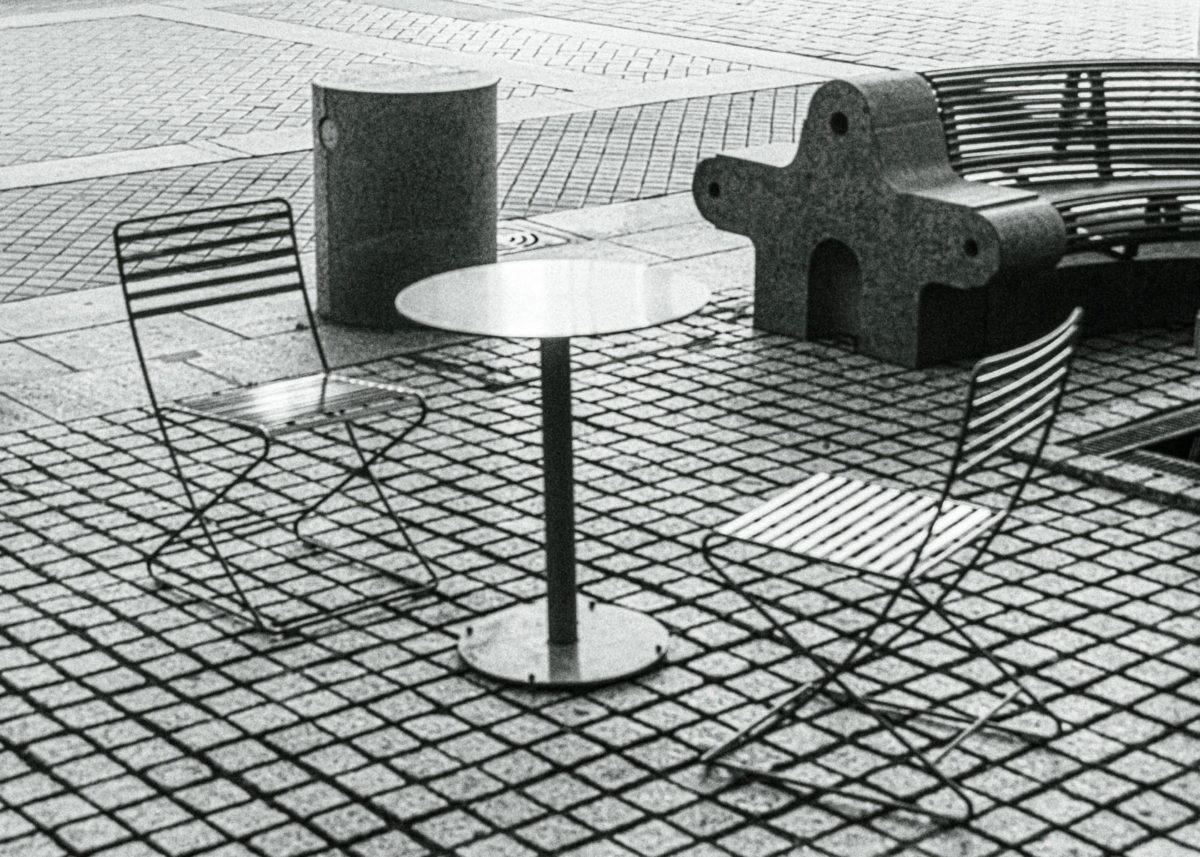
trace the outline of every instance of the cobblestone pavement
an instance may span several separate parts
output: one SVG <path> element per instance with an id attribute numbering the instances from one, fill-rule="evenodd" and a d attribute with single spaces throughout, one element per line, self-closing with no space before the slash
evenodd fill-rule
<path id="1" fill-rule="evenodd" d="M 103 8 L 111 8 L 125 6 L 130 4 L 130 0 L 12 0 L 0 6 L 0 17 L 25 15 L 52 12 L 87 11 Z"/>
<path id="2" fill-rule="evenodd" d="M 462 51 L 475 52 L 522 62 L 554 65 L 587 73 L 641 81 L 746 70 L 749 66 L 702 57 L 684 56 L 673 52 L 559 34 L 548 37 L 527 28 L 506 24 L 502 21 L 482 22 L 363 5 L 355 2 L 327 2 L 323 0 L 304 2 L 270 2 L 222 7 L 224 11 L 275 19 Z"/>
<path id="3" fill-rule="evenodd" d="M 697 552 L 704 533 L 809 470 L 842 472 L 920 488 L 935 481 L 966 378 L 962 364 L 912 372 L 878 364 L 832 342 L 797 342 L 754 332 L 748 322 L 753 254 L 745 242 L 702 223 L 686 193 L 695 161 L 715 150 L 795 138 L 815 81 L 842 62 L 895 68 L 1095 53 L 1194 54 L 1200 1 L 879 3 L 872 0 L 617 0 L 613 2 L 412 0 L 271 2 L 243 0 L 8 0 L 0 5 L 0 64 L 9 83 L 0 152 L 0 189 L 0 856 L 5 857 L 355 857 L 437 855 L 940 857 L 1175 857 L 1200 852 L 1200 480 L 1081 452 L 1082 438 L 1155 411 L 1200 403 L 1191 330 L 1146 330 L 1084 342 L 1049 461 L 987 560 L 948 604 L 989 651 L 1024 670 L 1068 730 L 1041 745 L 978 734 L 946 759 L 980 809 L 974 820 L 954 825 L 743 779 L 700 765 L 700 753 L 758 716 L 780 691 L 812 674 L 813 665 L 764 634 L 744 594 L 770 598 L 820 654 L 832 654 L 878 593 L 862 581 L 758 558 L 741 572 L 739 592 L 714 579 Z M 449 58 L 496 65 L 506 81 L 498 158 L 502 215 L 510 232 L 543 235 L 523 257 L 574 255 L 641 261 L 689 274 L 714 288 L 714 302 L 690 318 L 646 331 L 573 341 L 579 577 L 585 595 L 647 612 L 673 631 L 665 664 L 638 678 L 582 693 L 502 686 L 463 667 L 454 647 L 463 624 L 543 593 L 538 355 L 531 343 L 325 327 L 333 359 L 421 389 L 431 412 L 383 470 L 420 550 L 444 572 L 435 593 L 283 638 L 260 635 L 148 576 L 143 559 L 182 518 L 182 497 L 148 411 L 114 279 L 108 234 L 117 219 L 175 207 L 281 194 L 297 208 L 302 241 L 311 247 L 311 165 L 303 146 L 310 75 L 358 62 L 428 65 Z M 270 308 L 261 315 L 198 311 L 169 333 L 155 365 L 194 391 L 294 366 L 296 317 Z M 325 609 L 380 583 L 266 532 L 231 541 L 254 602 L 279 619 Z M 900 790 L 914 772 L 885 766 L 886 738 L 850 713 L 813 708 L 755 753 L 821 782 L 835 771 Z M 956 638 L 927 616 L 874 677 L 892 691 L 958 695 L 985 678 Z M 232 499 L 242 511 L 311 497 L 327 468 L 288 454 L 277 471 Z M 211 487 L 247 459 L 243 443 L 217 433 L 194 444 L 195 472 Z M 338 507 L 335 528 L 348 549 L 370 556 L 375 519 Z M 222 590 L 213 564 L 191 551 L 173 554 L 174 581 L 197 580 Z M 86 180 L 63 181 L 57 168 L 98 162 Z M 152 157 L 192 146 L 168 169 Z M 405 424 L 403 411 L 378 423 L 388 433 Z M 133 172 L 112 156 L 148 158 Z M 985 501 L 992 484 L 968 487 Z"/>
<path id="4" fill-rule="evenodd" d="M 687 190 L 696 160 L 720 150 L 794 139 L 803 117 L 811 87 L 772 90 L 535 119 L 500 128 L 498 177 L 501 218 L 510 218 Z M 281 193 L 291 200 L 299 216 L 301 241 L 310 241 L 311 154 L 296 153 L 0 192 L 0 229 L 9 239 L 0 250 L 0 302 L 117 284 L 110 235 L 113 223 L 158 207 L 216 204 Z"/>
<path id="5" fill-rule="evenodd" d="M 39 58 L 36 85 L 23 89 L 0 109 L 0 122 L 22 131 L 3 136 L 0 165 L 143 148 L 226 134 L 308 126 L 311 115 L 311 82 L 317 76 L 334 74 L 359 65 L 385 64 L 413 70 L 421 67 L 381 57 L 350 53 L 144 17 L 130 17 L 0 31 L 0 73 L 7 79 L 20 79 L 32 56 Z M 527 96 L 547 90 L 518 83 L 504 86 L 500 97 Z M 245 57 L 231 66 L 226 57 Z"/>
<path id="6" fill-rule="evenodd" d="M 589 3 L 578 0 L 521 0 L 492 4 L 529 13 L 638 29 L 651 20 L 657 30 L 670 34 L 887 67 L 916 68 L 1041 59 L 1051 56 L 1167 56 L 1193 54 L 1196 46 L 1196 8 L 1190 0 L 1131 2 L 1124 0 L 1061 0 L 1052 4 L 1031 0 L 966 0 L 950 3 L 890 1 L 865 3 L 835 0 L 795 3 L 784 0 L 757 0 L 751 4 L 705 0 L 684 4 L 666 0 L 620 0 L 609 3 Z"/>
<path id="7" fill-rule="evenodd" d="M 963 380 L 961 371 L 889 371 L 837 348 L 752 335 L 736 320 L 746 292 L 738 286 L 702 316 L 647 334 L 578 341 L 576 378 L 580 548 L 587 594 L 649 612 L 674 631 L 667 665 L 640 679 L 583 694 L 503 688 L 462 668 L 452 633 L 463 622 L 538 593 L 541 568 L 534 353 L 524 346 L 484 340 L 371 367 L 424 390 L 435 415 L 401 455 L 391 480 L 426 552 L 451 572 L 435 596 L 404 613 L 372 612 L 326 628 L 326 636 L 276 641 L 258 637 L 150 586 L 138 557 L 178 518 L 177 495 L 143 409 L 6 434 L 0 650 L 0 796 L 0 850 L 15 854 L 946 854 L 1186 854 L 1200 843 L 1198 784 L 1197 517 L 1057 475 L 1044 475 L 993 558 L 955 607 L 997 651 L 1036 671 L 1038 686 L 1073 729 L 1042 748 L 980 738 L 961 749 L 954 767 L 984 808 L 975 822 L 946 829 L 755 783 L 733 783 L 698 766 L 697 754 L 757 712 L 798 673 L 787 649 L 748 632 L 746 604 L 704 573 L 695 548 L 702 532 L 807 467 L 924 484 Z M 1079 413 L 1129 376 L 1107 358 L 1114 349 L 1154 362 L 1160 372 L 1182 378 L 1193 360 L 1184 336 L 1094 342 L 1087 349 L 1067 408 Z M 303 572 L 309 600 L 334 599 L 346 581 L 327 578 L 330 569 L 267 541 L 252 546 L 262 599 Z M 819 595 L 802 601 L 800 574 L 780 573 L 745 581 L 798 608 L 826 636 L 849 620 L 843 607 Z M 286 489 L 302 497 L 313 474 L 293 470 Z"/>

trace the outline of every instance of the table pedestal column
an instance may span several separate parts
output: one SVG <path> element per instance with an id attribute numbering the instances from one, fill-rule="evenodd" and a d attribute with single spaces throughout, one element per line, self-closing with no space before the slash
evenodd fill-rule
<path id="1" fill-rule="evenodd" d="M 654 665 L 664 656 L 668 634 L 660 623 L 640 612 L 579 597 L 576 592 L 572 434 L 569 338 L 541 340 L 542 408 L 545 499 L 547 598 L 499 611 L 462 628 L 459 651 L 469 665 L 486 674 L 505 681 L 546 686 L 568 687 L 603 684 L 632 676 Z"/>
<path id="2" fill-rule="evenodd" d="M 570 361 L 570 340 L 566 338 L 540 340 L 542 394 L 545 548 L 547 584 L 547 622 L 549 643 L 568 644 L 577 642 L 573 460 Z"/>

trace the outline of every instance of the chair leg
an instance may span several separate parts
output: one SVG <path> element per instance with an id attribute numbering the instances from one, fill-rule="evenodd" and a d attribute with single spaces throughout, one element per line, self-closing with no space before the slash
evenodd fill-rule
<path id="1" fill-rule="evenodd" d="M 250 463 L 234 474 L 233 478 L 204 503 L 198 503 L 190 482 L 186 478 L 178 453 L 171 443 L 165 423 L 160 418 L 160 426 L 172 464 L 191 511 L 184 523 L 174 529 L 147 557 L 146 562 L 148 574 L 157 585 L 167 584 L 155 572 L 156 564 L 169 571 L 162 558 L 169 548 L 177 544 L 189 544 L 182 537 L 187 530 L 198 524 L 202 531 L 210 552 L 220 564 L 223 573 L 244 609 L 244 613 L 233 610 L 217 598 L 188 589 L 188 594 L 218 610 L 241 620 L 251 622 L 259 631 L 272 632 L 271 624 L 255 607 L 237 579 L 235 568 L 221 550 L 206 515 L 226 497 L 231 490 L 249 478 L 250 474 L 270 456 L 271 437 L 255 433 L 262 444 L 261 450 Z M 208 589 L 205 584 L 199 583 L 201 589 Z"/>
<path id="2" fill-rule="evenodd" d="M 772 639 L 816 661 L 822 660 L 801 644 L 787 631 L 786 627 L 773 616 L 754 599 L 745 598 L 751 609 L 764 619 L 773 630 Z M 715 533 L 709 533 L 703 539 L 701 545 L 701 555 L 712 570 L 722 579 L 729 590 L 734 591 L 739 589 L 737 582 L 729 575 L 717 561 L 713 552 L 715 548 L 729 544 L 732 540 Z M 727 616 L 727 620 L 753 634 L 761 633 L 761 629 L 748 623 L 742 622 Z"/>
<path id="3" fill-rule="evenodd" d="M 848 787 L 822 789 L 822 793 L 833 793 L 882 806 L 907 809 L 944 822 L 955 823 L 968 820 L 974 815 L 975 807 L 960 785 L 944 773 L 897 728 L 897 718 L 893 717 L 894 706 L 878 705 L 852 690 L 841 677 L 870 658 L 860 659 L 860 654 L 884 623 L 897 598 L 894 594 L 886 606 L 869 625 L 860 631 L 850 654 L 840 664 L 831 664 L 828 659 L 816 657 L 787 631 L 786 627 L 753 599 L 747 599 L 752 608 L 784 639 L 790 641 L 792 648 L 811 659 L 823 672 L 823 676 L 788 693 L 760 718 L 747 726 L 723 743 L 706 751 L 701 757 L 702 762 L 734 770 L 744 775 L 764 777 L 796 786 L 805 785 L 776 770 L 756 768 L 721 758 L 768 732 L 784 718 L 793 715 L 818 696 L 824 695 L 835 701 L 849 704 L 874 721 L 905 749 L 904 755 L 896 760 L 911 759 L 954 795 L 963 808 L 960 814 L 951 814 L 895 798 L 866 781 L 856 783 L 877 793 L 870 795 Z M 713 554 L 714 542 L 721 538 L 721 545 L 731 541 L 710 533 L 702 542 L 702 555 L 710 567 L 734 590 L 738 587 Z"/>
<path id="4" fill-rule="evenodd" d="M 1016 671 L 1005 666 L 1001 660 L 978 644 L 961 623 L 942 607 L 943 597 L 931 599 L 917 587 L 911 588 L 926 605 L 925 613 L 932 612 L 946 624 L 950 631 L 964 643 L 969 653 L 988 662 L 1002 678 L 1003 682 L 1012 686 L 1012 691 L 1007 694 L 978 721 L 968 725 L 942 752 L 939 757 L 957 745 L 972 732 L 985 728 L 1002 731 L 1030 741 L 1045 742 L 1053 740 L 1065 732 L 1068 727 L 1027 684 Z M 1023 696 L 1030 706 L 1050 721 L 1052 725 L 1049 734 L 1009 726 L 1001 722 L 991 722 L 1011 702 L 1018 696 Z M 1023 710 L 1003 715 L 1004 719 L 1009 719 L 1025 712 Z"/>
<path id="5" fill-rule="evenodd" d="M 885 617 L 899 596 L 907 591 L 923 603 L 924 607 L 910 615 L 891 633 L 881 641 L 875 641 L 865 635 L 860 638 L 858 651 L 867 648 L 873 650 L 861 659 L 845 665 L 843 670 L 852 671 L 876 658 L 878 653 L 889 651 L 894 643 L 932 613 L 945 623 L 950 632 L 962 640 L 968 655 L 986 660 L 1001 678 L 989 686 L 962 679 L 995 694 L 995 684 L 1009 684 L 1013 688 L 983 715 L 966 713 L 948 705 L 949 710 L 914 706 L 883 700 L 870 700 L 873 706 L 889 708 L 907 715 L 938 720 L 961 727 L 960 731 L 952 735 L 934 759 L 935 763 L 974 732 L 985 730 L 999 732 L 1034 743 L 1045 743 L 1058 737 L 1068 728 L 1014 670 L 1005 666 L 999 659 L 978 644 L 969 634 L 964 627 L 942 608 L 947 590 L 933 600 L 911 581 L 902 584 L 882 612 Z M 1004 714 L 1003 719 L 1007 720 L 1034 709 L 1052 723 L 1048 733 L 1013 726 L 994 720 L 1006 706 L 1012 703 L 1018 696 L 1022 696 L 1030 703 L 1026 708 Z"/>
<path id="6" fill-rule="evenodd" d="M 1044 743 L 1058 737 L 1069 728 L 1013 670 L 1005 667 L 999 659 L 976 643 L 963 626 L 944 610 L 943 605 L 948 595 L 976 565 L 990 543 L 990 538 L 975 550 L 970 561 L 953 574 L 948 585 L 940 585 L 940 594 L 932 599 L 922 590 L 915 575 L 905 575 L 880 613 L 881 618 L 889 615 L 896 602 L 907 592 L 925 605 L 905 618 L 893 632 L 881 641 L 871 640 L 872 634 L 865 634 L 859 637 L 858 650 L 869 648 L 877 653 L 889 650 L 892 644 L 932 613 L 942 620 L 952 633 L 964 642 L 968 654 L 986 660 L 1001 677 L 1000 683 L 1010 684 L 1014 689 L 1007 694 L 983 716 L 965 713 L 951 707 L 949 711 L 905 705 L 883 700 L 872 700 L 872 705 L 889 707 L 909 715 L 939 719 L 962 726 L 962 730 L 949 738 L 949 745 L 938 753 L 937 759 L 941 758 L 971 734 L 982 729 L 1001 732 L 1031 742 Z M 1003 715 L 1008 720 L 1033 708 L 1052 723 L 1049 733 L 1024 729 L 993 721 L 1003 708 L 1018 696 L 1022 696 L 1030 703 L 1028 708 Z M 853 670 L 877 656 L 869 652 L 862 660 L 845 666 L 844 670 Z M 827 659 L 809 655 L 819 662 L 828 663 Z M 787 631 L 775 623 L 782 634 Z M 882 627 L 884 618 L 877 627 Z"/>
<path id="7" fill-rule="evenodd" d="M 1031 742 L 1044 743 L 1060 736 L 1068 727 L 1013 670 L 1004 666 L 999 659 L 979 645 L 966 630 L 943 606 L 950 592 L 955 590 L 970 571 L 978 564 L 991 542 L 991 536 L 974 548 L 971 558 L 949 577 L 949 583 L 936 582 L 941 592 L 931 599 L 920 587 L 919 573 L 912 570 L 905 575 L 882 612 L 886 614 L 903 593 L 908 592 L 925 606 L 912 614 L 882 642 L 863 641 L 877 650 L 888 650 L 893 643 L 932 613 L 942 620 L 950 631 L 965 643 L 967 654 L 986 660 L 1001 677 L 1000 683 L 1007 683 L 1013 688 L 983 715 L 966 714 L 951 707 L 953 713 L 892 703 L 886 704 L 915 716 L 931 717 L 959 724 L 963 727 L 960 732 L 952 736 L 934 760 L 939 760 L 971 734 L 982 729 L 1002 732 Z M 1052 723 L 1049 734 L 1015 727 L 993 720 L 1005 706 L 1011 703 L 1019 695 L 1024 696 L 1034 708 Z M 1004 715 L 1004 719 L 1009 719 L 1025 712 L 1028 708 Z M 994 684 L 986 687 L 992 693 Z"/>
<path id="8" fill-rule="evenodd" d="M 706 764 L 715 763 L 720 757 L 741 747 L 761 734 L 765 733 L 771 723 L 784 715 L 797 711 L 817 696 L 823 689 L 818 682 L 805 682 L 796 689 L 788 692 L 760 717 L 737 732 L 723 743 L 711 747 L 700 755 L 700 761 Z"/>
<path id="9" fill-rule="evenodd" d="M 435 589 L 440 577 L 418 548 L 397 514 L 372 468 L 396 445 L 424 420 L 427 411 L 423 400 L 418 399 L 421 409 L 416 420 L 369 456 L 363 448 L 352 423 L 345 423 L 346 431 L 358 458 L 358 467 L 346 467 L 346 472 L 333 486 L 299 513 L 290 526 L 297 539 L 315 549 L 333 554 L 349 562 L 363 566 L 402 585 L 404 589 L 352 602 L 303 620 L 290 623 L 289 629 L 299 628 L 317 621 L 323 621 L 373 606 L 380 606 L 400 599 L 417 597 Z M 362 478 L 370 485 L 386 516 L 392 521 L 408 549 L 416 558 L 427 576 L 423 581 L 390 570 L 376 563 L 362 560 L 323 539 L 301 532 L 304 522 L 315 516 L 323 505 L 342 492 L 355 476 Z M 386 544 L 381 538 L 376 540 Z"/>
<path id="10" fill-rule="evenodd" d="M 202 582 L 183 587 L 189 595 L 234 618 L 250 623 L 256 630 L 271 634 L 289 633 L 318 622 L 332 620 L 357 611 L 425 594 L 436 587 L 439 577 L 401 523 L 372 469 L 373 465 L 423 421 L 427 412 L 423 400 L 418 399 L 422 408 L 416 421 L 369 457 L 350 424 L 345 426 L 358 458 L 358 466 L 346 468 L 346 472 L 330 490 L 301 510 L 291 523 L 292 534 L 303 543 L 369 569 L 401 584 L 403 589 L 362 598 L 319 612 L 287 621 L 274 620 L 257 609 L 238 580 L 238 574 L 243 573 L 221 550 L 208 513 L 222 502 L 236 486 L 247 481 L 255 470 L 270 457 L 272 438 L 261 432 L 251 432 L 263 445 L 250 463 L 232 474 L 232 478 L 203 503 L 199 502 L 191 485 L 185 477 L 179 454 L 171 444 L 165 424 L 160 421 L 163 436 L 177 476 L 187 498 L 190 514 L 147 558 L 148 573 L 156 583 L 168 583 L 155 573 L 156 566 L 169 570 L 162 557 L 172 546 L 192 543 L 183 536 L 192 527 L 199 526 L 210 553 L 218 562 L 241 610 L 233 608 Z M 427 574 L 427 580 L 417 580 L 356 557 L 332 544 L 301 532 L 302 523 L 345 487 L 356 476 L 361 476 L 371 485 L 386 514 L 395 524 L 405 543 Z"/>
<path id="11" fill-rule="evenodd" d="M 976 814 L 975 806 L 960 784 L 946 774 L 899 730 L 894 719 L 845 686 L 839 677 L 835 676 L 808 683 L 791 692 L 756 721 L 722 744 L 709 749 L 701 757 L 701 762 L 733 771 L 743 776 L 774 780 L 808 795 L 819 796 L 832 794 L 885 808 L 898 809 L 921 814 L 935 820 L 952 824 L 968 821 Z M 825 695 L 835 702 L 846 703 L 873 720 L 903 748 L 903 754 L 893 758 L 892 763 L 898 763 L 910 759 L 952 795 L 961 807 L 960 813 L 946 812 L 917 803 L 921 796 L 905 799 L 895 796 L 861 776 L 851 779 L 842 784 L 814 786 L 811 782 L 789 774 L 776 767 L 757 767 L 722 757 L 768 733 L 785 718 L 796 716 L 802 707 L 820 695 Z M 840 691 L 832 691 L 826 683 L 839 684 Z"/>
<path id="12" fill-rule="evenodd" d="M 995 531 L 975 548 L 969 562 L 963 564 L 952 577 L 948 585 L 940 586 L 940 595 L 931 601 L 919 588 L 916 595 L 928 605 L 926 609 L 935 612 L 950 629 L 966 642 L 969 649 L 989 662 L 995 669 L 1016 686 L 1020 687 L 1023 694 L 1053 725 L 1050 735 L 1043 735 L 1023 730 L 1013 730 L 1000 724 L 992 724 L 991 728 L 998 728 L 1011 731 L 1029 740 L 1046 742 L 1056 738 L 1068 731 L 1069 725 L 1051 711 L 1042 699 L 1027 686 L 1015 672 L 1005 669 L 999 660 L 973 640 L 961 623 L 945 610 L 944 605 L 950 592 L 955 591 L 970 571 L 976 567 L 992 542 Z M 996 711 L 1003 706 L 997 706 Z"/>
<path id="13" fill-rule="evenodd" d="M 879 806 L 915 812 L 946 823 L 958 823 L 970 820 L 975 814 L 975 806 L 960 785 L 936 766 L 945 753 L 931 760 L 898 729 L 896 719 L 889 716 L 888 708 L 880 709 L 846 686 L 839 673 L 828 673 L 820 679 L 806 683 L 787 693 L 759 718 L 722 743 L 707 750 L 699 758 L 704 765 L 715 765 L 743 775 L 774 780 L 813 795 L 833 794 Z M 797 716 L 800 709 L 822 694 L 835 702 L 848 704 L 873 720 L 903 748 L 903 754 L 894 758 L 893 763 L 911 760 L 952 794 L 963 810 L 955 814 L 920 805 L 917 798 L 906 800 L 897 797 L 861 777 L 840 785 L 818 787 L 772 767 L 757 767 L 722 758 L 767 733 L 786 718 Z M 839 687 L 836 691 L 830 688 L 831 683 Z M 863 789 L 869 790 L 872 794 L 864 794 Z"/>

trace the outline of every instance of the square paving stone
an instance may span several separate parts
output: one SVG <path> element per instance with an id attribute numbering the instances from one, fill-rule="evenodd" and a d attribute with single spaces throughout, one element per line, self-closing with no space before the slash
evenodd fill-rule
<path id="1" fill-rule="evenodd" d="M 467 842 L 490 832 L 488 827 L 471 815 L 461 810 L 453 809 L 415 824 L 413 828 L 424 837 L 434 842 L 443 849 L 453 849 Z"/>

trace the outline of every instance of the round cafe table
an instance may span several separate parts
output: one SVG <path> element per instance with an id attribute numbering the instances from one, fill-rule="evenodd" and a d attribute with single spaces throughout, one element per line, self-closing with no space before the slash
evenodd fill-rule
<path id="1" fill-rule="evenodd" d="M 464 626 L 459 637 L 459 652 L 468 665 L 493 678 L 530 685 L 573 687 L 602 684 L 634 675 L 656 664 L 665 655 L 668 633 L 659 622 L 640 612 L 578 596 L 576 582 L 571 397 L 570 337 L 636 330 L 684 317 L 701 308 L 710 298 L 708 287 L 678 275 L 637 264 L 585 259 L 543 259 L 503 262 L 454 270 L 428 277 L 401 290 L 395 301 L 398 312 L 409 319 L 435 328 L 490 336 L 540 339 L 547 597 L 507 608 Z"/>

